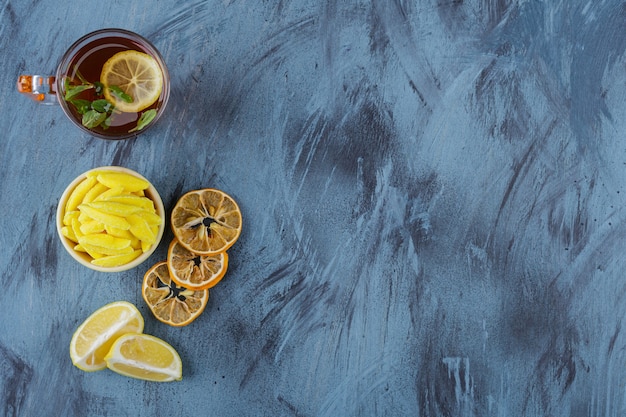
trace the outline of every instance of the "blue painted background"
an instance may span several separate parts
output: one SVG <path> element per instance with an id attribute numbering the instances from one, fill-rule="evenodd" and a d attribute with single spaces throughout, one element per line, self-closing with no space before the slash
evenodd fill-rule
<path id="1" fill-rule="evenodd" d="M 626 308 L 625 262 L 626 200 L 626 3 L 615 1 L 458 0 L 286 1 L 120 1 L 49 4 L 40 1 L 0 1 L 0 208 L 0 416 L 424 416 L 626 416 L 626 337 L 621 328 Z M 65 186 L 85 169 L 111 164 L 132 167 L 154 182 L 169 210 L 184 191 L 212 186 L 230 193 L 242 207 L 245 229 L 231 252 L 230 272 L 212 292 L 206 312 L 187 328 L 171 328 L 155 320 L 141 299 L 141 279 L 149 266 L 165 257 L 170 231 L 148 263 L 125 273 L 101 274 L 78 266 L 62 249 L 54 227 L 55 206 Z M 53 72 L 63 51 L 81 35 L 103 27 L 124 27 L 146 36 L 160 49 L 171 72 L 172 94 L 165 116 L 136 141 L 108 142 L 85 136 L 68 121 L 58 107 L 39 107 L 14 91 L 18 74 Z M 146 331 L 170 342 L 184 359 L 184 380 L 178 383 L 158 384 L 128 379 L 110 372 L 84 373 L 72 366 L 67 349 L 73 331 L 94 309 L 121 298 L 135 303 L 146 317 Z"/>

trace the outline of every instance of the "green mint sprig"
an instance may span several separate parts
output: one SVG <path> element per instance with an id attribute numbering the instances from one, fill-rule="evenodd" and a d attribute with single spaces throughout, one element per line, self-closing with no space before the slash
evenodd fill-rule
<path id="1" fill-rule="evenodd" d="M 129 131 L 129 133 L 136 131 L 142 130 L 145 127 L 154 119 L 157 113 L 155 109 L 151 109 L 142 113 L 137 123 L 137 126 Z"/>

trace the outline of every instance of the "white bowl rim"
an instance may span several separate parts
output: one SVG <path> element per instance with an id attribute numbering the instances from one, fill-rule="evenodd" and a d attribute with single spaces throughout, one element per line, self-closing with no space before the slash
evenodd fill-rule
<path id="1" fill-rule="evenodd" d="M 147 178 L 135 171 L 129 168 L 118 166 L 100 166 L 84 172 L 75 178 L 65 189 L 60 198 L 57 206 L 56 221 L 57 232 L 63 246 L 66 250 L 78 263 L 91 269 L 102 272 L 119 272 L 131 269 L 139 265 L 149 258 L 159 245 L 165 230 L 165 211 L 162 200 L 156 188 Z M 74 244 L 62 234 L 63 220 L 65 208 L 65 203 L 74 189 L 90 172 L 105 170 L 121 172 L 130 174 L 146 181 L 150 184 L 146 192 L 148 196 L 155 204 L 155 208 L 162 221 L 157 233 L 157 237 L 155 242 L 150 249 L 132 261 L 126 264 L 114 267 L 102 267 L 93 264 L 86 259 L 87 256 L 81 256 L 78 252 L 73 249 Z"/>

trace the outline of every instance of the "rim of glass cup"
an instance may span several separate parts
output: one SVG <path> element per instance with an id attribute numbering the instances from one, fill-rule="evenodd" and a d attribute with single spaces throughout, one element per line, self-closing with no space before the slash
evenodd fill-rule
<path id="1" fill-rule="evenodd" d="M 168 69 L 160 53 L 154 45 L 144 37 L 134 32 L 125 29 L 115 28 L 106 28 L 91 32 L 81 37 L 70 46 L 62 57 L 58 66 L 55 78 L 58 101 L 64 113 L 72 123 L 84 132 L 92 136 L 103 139 L 112 140 L 121 140 L 135 137 L 149 130 L 161 117 L 168 103 L 170 94 L 170 81 Z M 68 103 L 62 98 L 63 86 L 63 77 L 68 71 L 68 66 L 75 53 L 87 44 L 94 40 L 101 39 L 108 36 L 120 36 L 129 39 L 139 41 L 142 45 L 157 61 L 163 73 L 163 87 L 161 95 L 163 99 L 155 118 L 146 127 L 139 131 L 128 133 L 123 133 L 111 135 L 106 135 L 88 128 L 84 126 L 77 120 L 68 107 Z"/>

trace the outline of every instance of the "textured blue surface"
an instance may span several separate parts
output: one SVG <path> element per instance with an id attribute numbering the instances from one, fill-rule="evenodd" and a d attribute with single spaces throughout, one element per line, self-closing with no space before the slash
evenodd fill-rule
<path id="1" fill-rule="evenodd" d="M 470 0 L 466 1 L 198 1 L 152 0 L 46 4 L 42 1 L 0 1 L 0 208 L 0 313 L 0 415 L 9 416 L 457 416 L 626 416 L 626 337 L 621 328 L 626 308 L 625 278 L 626 198 L 626 5 L 619 1 Z M 54 227 L 56 203 L 67 183 L 86 169 L 109 164 L 132 167 L 154 182 L 169 210 L 183 191 L 205 187 L 223 188 L 241 204 L 245 225 L 240 239 L 232 250 L 229 274 L 213 291 L 205 313 L 187 328 L 171 328 L 155 320 L 141 299 L 140 280 L 149 265 L 164 258 L 171 231 L 146 265 L 120 274 L 101 274 L 77 265 L 62 249 Z M 122 27 L 145 35 L 161 50 L 171 74 L 172 94 L 165 116 L 144 136 L 126 142 L 106 142 L 81 134 L 56 107 L 37 106 L 14 91 L 19 73 L 52 72 L 65 49 L 83 34 L 104 27 Z M 85 374 L 71 365 L 67 347 L 75 327 L 95 309 L 120 298 L 136 303 L 146 318 L 146 331 L 167 340 L 179 351 L 184 363 L 184 380 L 178 383 L 158 384 L 124 378 L 109 371 Z"/>

